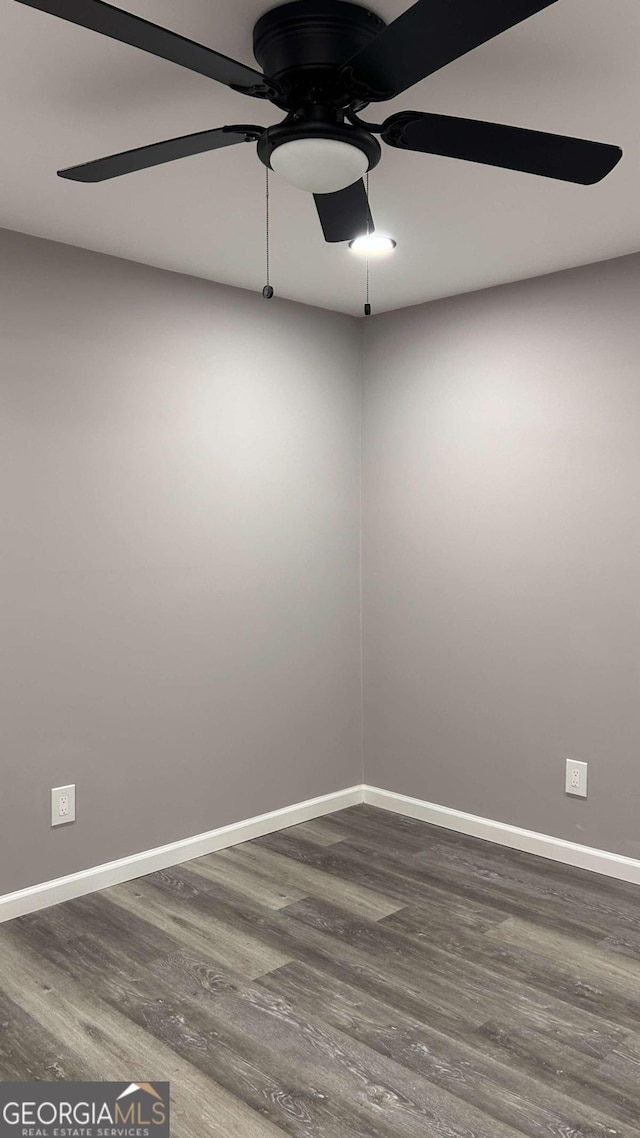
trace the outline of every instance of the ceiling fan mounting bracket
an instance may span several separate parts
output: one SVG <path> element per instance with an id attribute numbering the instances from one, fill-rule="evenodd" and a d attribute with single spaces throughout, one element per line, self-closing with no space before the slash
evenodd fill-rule
<path id="1" fill-rule="evenodd" d="M 341 69 L 341 78 L 344 85 L 351 93 L 353 102 L 356 98 L 359 103 L 366 105 L 372 102 L 382 102 L 392 99 L 396 93 L 391 89 L 386 89 L 375 87 L 356 76 L 351 65 L 347 64 Z"/>
<path id="2" fill-rule="evenodd" d="M 264 132 L 265 128 L 252 125 L 247 125 L 243 124 L 221 128 L 224 133 L 235 134 L 244 132 L 244 142 L 258 142 Z"/>
<path id="3" fill-rule="evenodd" d="M 364 109 L 358 104 L 345 109 L 345 116 L 349 122 L 355 126 L 363 129 L 372 134 L 384 135 L 386 123 L 373 123 L 362 120 L 356 111 Z"/>
<path id="4" fill-rule="evenodd" d="M 232 84 L 230 85 L 231 89 L 246 96 L 263 99 L 276 102 L 282 98 L 282 93 L 276 85 L 272 83 L 261 83 L 248 87 Z"/>
<path id="5" fill-rule="evenodd" d="M 253 32 L 254 55 L 264 73 L 272 79 L 282 93 L 273 100 L 284 110 L 294 110 L 301 103 L 312 101 L 344 107 L 354 102 L 354 93 L 345 82 L 342 72 L 345 64 L 359 51 L 373 41 L 386 26 L 384 21 L 367 8 L 341 0 L 293 0 L 270 10 L 257 21 Z M 355 92 L 356 98 L 368 101 L 367 92 Z"/>
<path id="6" fill-rule="evenodd" d="M 388 118 L 383 125 L 382 130 L 382 136 L 384 141 L 400 149 L 411 149 L 406 144 L 404 140 L 404 133 L 406 128 L 413 123 L 420 121 L 422 115 L 409 111 L 407 112 L 400 112 Z"/>

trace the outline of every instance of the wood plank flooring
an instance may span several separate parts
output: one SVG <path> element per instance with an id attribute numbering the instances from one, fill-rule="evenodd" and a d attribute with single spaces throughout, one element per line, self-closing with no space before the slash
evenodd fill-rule
<path id="1" fill-rule="evenodd" d="M 640 889 L 367 807 L 359 806 L 0 926 L 0 1080 L 171 1080 L 174 1138 L 516 1138 L 640 1138 Z"/>

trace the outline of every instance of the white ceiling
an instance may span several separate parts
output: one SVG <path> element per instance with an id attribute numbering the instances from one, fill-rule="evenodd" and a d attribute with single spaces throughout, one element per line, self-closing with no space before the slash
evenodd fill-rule
<path id="1" fill-rule="evenodd" d="M 387 149 L 370 182 L 376 226 L 398 238 L 397 253 L 373 269 L 372 298 L 377 312 L 640 250 L 640 7 L 637 0 L 561 0 L 555 5 L 446 68 L 391 103 L 369 109 L 371 119 L 409 108 L 510 123 L 619 144 L 626 151 L 620 166 L 599 186 L 586 188 L 460 162 Z M 78 185 L 56 178 L 56 169 L 162 139 L 235 122 L 273 123 L 282 116 L 268 104 L 244 97 L 181 68 L 9 0 L 4 0 L 0 21 L 1 226 L 242 287 L 260 290 L 264 282 L 264 171 L 251 144 L 199 156 L 95 186 Z M 272 177 L 272 279 L 278 295 L 337 310 L 359 314 L 363 301 L 363 265 L 344 247 L 324 244 L 311 197 Z M 119 5 L 252 65 L 252 24 L 272 4 L 260 0 L 121 0 Z M 389 22 L 410 4 L 406 0 L 378 0 L 373 8 Z"/>

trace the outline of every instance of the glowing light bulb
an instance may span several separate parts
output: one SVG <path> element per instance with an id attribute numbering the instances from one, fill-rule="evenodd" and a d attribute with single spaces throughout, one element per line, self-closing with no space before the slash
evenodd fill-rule
<path id="1" fill-rule="evenodd" d="M 349 242 L 349 247 L 354 253 L 367 256 L 377 256 L 387 254 L 393 251 L 396 247 L 396 241 L 390 237 L 375 233 L 360 236 Z"/>

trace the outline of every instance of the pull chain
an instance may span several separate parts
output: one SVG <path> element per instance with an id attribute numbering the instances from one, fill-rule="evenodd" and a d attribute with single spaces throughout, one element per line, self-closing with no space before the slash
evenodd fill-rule
<path id="1" fill-rule="evenodd" d="M 370 276 L 369 253 L 367 249 L 365 265 L 366 275 L 366 296 L 364 308 L 364 316 L 371 316 L 370 291 Z M 367 212 L 366 235 L 368 239 L 370 235 L 369 206 L 367 206 Z M 369 171 L 366 172 L 366 188 L 367 204 L 369 201 Z"/>
<path id="2" fill-rule="evenodd" d="M 271 299 L 274 295 L 274 290 L 271 285 L 270 280 L 270 206 L 269 200 L 270 196 L 269 181 L 269 167 L 266 165 L 265 204 L 266 238 L 266 283 L 261 293 L 265 299 Z"/>

